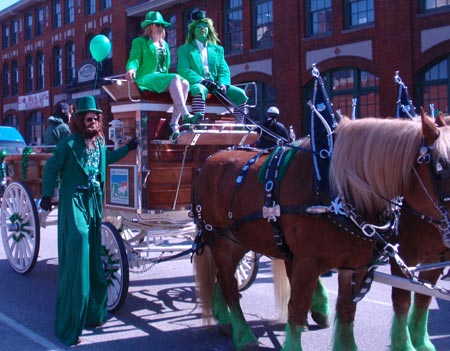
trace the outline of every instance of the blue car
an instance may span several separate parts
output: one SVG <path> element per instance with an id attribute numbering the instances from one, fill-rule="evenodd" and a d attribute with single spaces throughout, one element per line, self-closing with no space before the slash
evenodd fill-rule
<path id="1" fill-rule="evenodd" d="M 24 148 L 27 146 L 24 139 L 20 133 L 16 128 L 5 126 L 0 126 L 0 152 L 4 150 L 9 154 L 22 154 Z"/>

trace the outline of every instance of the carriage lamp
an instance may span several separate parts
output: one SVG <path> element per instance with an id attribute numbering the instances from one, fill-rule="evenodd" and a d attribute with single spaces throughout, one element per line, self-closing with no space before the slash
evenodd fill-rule
<path id="1" fill-rule="evenodd" d="M 109 139 L 113 141 L 114 141 L 114 147 L 115 149 L 119 148 L 119 143 L 122 138 L 123 140 L 123 125 L 122 121 L 118 120 L 112 120 L 109 124 L 108 135 L 109 133 Z"/>

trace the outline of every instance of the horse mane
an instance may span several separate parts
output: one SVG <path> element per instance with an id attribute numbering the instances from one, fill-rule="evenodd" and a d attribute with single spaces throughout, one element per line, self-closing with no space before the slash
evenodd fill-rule
<path id="1" fill-rule="evenodd" d="M 404 187 L 410 175 L 422 141 L 422 135 L 421 124 L 408 120 L 397 119 L 367 118 L 351 121 L 345 118 L 341 121 L 336 130 L 336 139 L 331 159 L 330 174 L 330 183 L 333 193 L 340 196 L 361 212 L 367 214 L 375 214 L 385 208 L 388 201 L 401 194 Z"/>

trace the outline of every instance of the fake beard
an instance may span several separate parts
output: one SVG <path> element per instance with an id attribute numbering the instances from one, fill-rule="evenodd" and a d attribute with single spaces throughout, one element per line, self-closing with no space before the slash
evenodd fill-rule
<path id="1" fill-rule="evenodd" d="M 100 134 L 100 130 L 98 129 L 93 130 L 87 129 L 84 134 L 85 136 L 85 138 L 90 139 L 95 137 L 99 135 Z"/>

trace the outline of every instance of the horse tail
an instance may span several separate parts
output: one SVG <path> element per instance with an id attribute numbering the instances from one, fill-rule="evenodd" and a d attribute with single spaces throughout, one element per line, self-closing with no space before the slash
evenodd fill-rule
<path id="1" fill-rule="evenodd" d="M 290 284 L 287 276 L 285 264 L 284 260 L 276 259 L 272 261 L 272 269 L 274 286 L 274 290 L 275 304 L 278 316 L 278 320 L 283 322 L 287 321 L 288 314 L 288 310 L 287 308 L 290 295 Z"/>
<path id="2" fill-rule="evenodd" d="M 199 297 L 204 322 L 209 325 L 212 321 L 212 306 L 214 286 L 216 281 L 217 271 L 216 265 L 214 261 L 212 253 L 209 247 L 205 246 L 202 255 L 194 255 L 194 270 L 198 299 Z"/>

